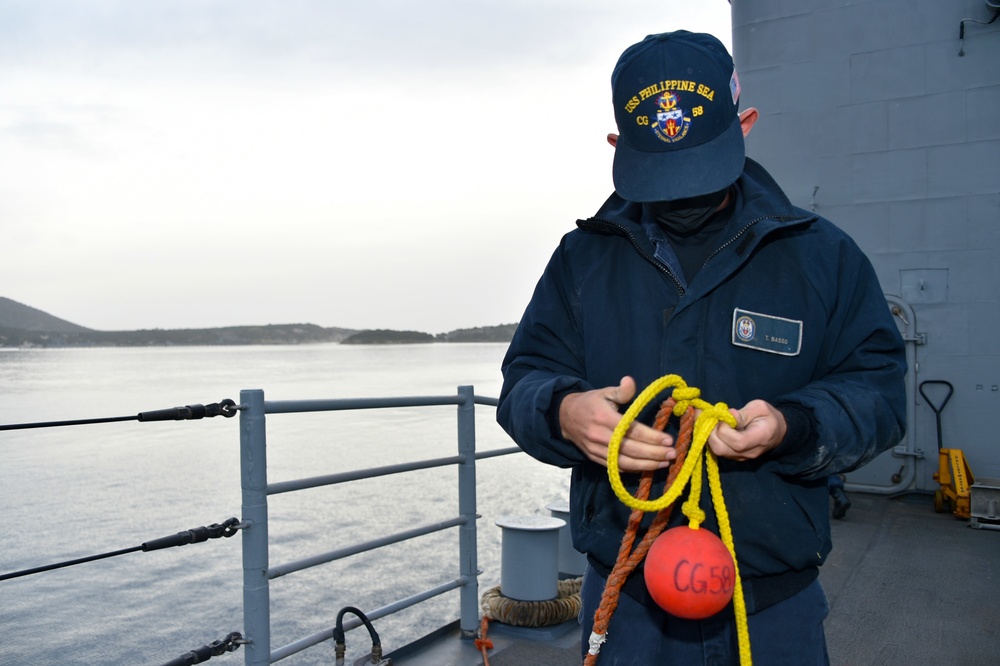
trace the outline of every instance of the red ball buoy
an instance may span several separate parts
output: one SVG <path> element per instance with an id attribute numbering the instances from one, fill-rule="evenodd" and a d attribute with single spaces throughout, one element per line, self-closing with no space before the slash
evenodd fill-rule
<path id="1" fill-rule="evenodd" d="M 687 619 L 705 619 L 721 611 L 731 600 L 736 580 L 733 558 L 721 539 L 707 529 L 693 529 L 687 526 L 679 526 L 666 531 L 654 541 L 645 558 L 644 578 L 649 592 L 658 605 L 670 614 Z"/>

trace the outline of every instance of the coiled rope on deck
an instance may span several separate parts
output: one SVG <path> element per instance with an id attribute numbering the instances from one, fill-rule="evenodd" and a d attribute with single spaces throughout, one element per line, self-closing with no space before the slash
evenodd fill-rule
<path id="1" fill-rule="evenodd" d="M 535 627 L 548 626 L 561 623 L 576 618 L 579 614 L 581 607 L 580 591 L 583 578 L 574 578 L 557 581 L 557 597 L 549 600 L 533 601 L 520 601 L 502 595 L 500 586 L 493 587 L 482 594 L 481 607 L 485 618 L 498 621 L 508 625 Z"/>
<path id="2" fill-rule="evenodd" d="M 483 613 L 479 635 L 475 642 L 476 646 L 482 653 L 484 666 L 489 666 L 488 651 L 493 648 L 493 642 L 487 637 L 489 621 L 494 620 L 512 626 L 539 627 L 553 625 L 578 618 L 582 605 L 581 595 L 582 577 L 557 581 L 557 597 L 551 600 L 533 601 L 521 601 L 504 596 L 499 585 L 487 590 L 481 597 L 481 608 Z"/>
<path id="3" fill-rule="evenodd" d="M 738 424 L 724 403 L 713 405 L 700 399 L 700 389 L 689 387 L 679 375 L 666 375 L 656 380 L 643 390 L 626 411 L 609 441 L 607 464 L 609 479 L 616 496 L 632 510 L 617 560 L 607 582 L 601 602 L 595 614 L 593 630 L 585 663 L 589 666 L 596 663 L 601 646 L 607 640 L 607 628 L 626 579 L 645 556 L 653 542 L 666 526 L 673 503 L 691 481 L 691 491 L 682 509 L 693 529 L 697 529 L 706 516 L 699 506 L 702 482 L 702 464 L 707 470 L 711 496 L 716 512 L 721 538 L 733 559 L 736 582 L 733 595 L 733 601 L 741 666 L 750 666 L 752 662 L 745 602 L 728 513 L 725 506 L 716 456 L 705 445 L 712 430 L 722 421 L 735 428 Z M 681 418 L 681 425 L 676 444 L 678 455 L 670 469 L 664 494 L 656 500 L 648 500 L 653 474 L 647 471 L 641 475 L 637 498 L 624 489 L 617 460 L 621 444 L 626 432 L 639 413 L 659 394 L 669 387 L 674 387 L 671 397 L 663 403 L 654 423 L 655 429 L 664 429 L 671 413 Z M 635 552 L 631 552 L 643 512 L 659 512 Z M 694 409 L 702 410 L 695 420 Z"/>

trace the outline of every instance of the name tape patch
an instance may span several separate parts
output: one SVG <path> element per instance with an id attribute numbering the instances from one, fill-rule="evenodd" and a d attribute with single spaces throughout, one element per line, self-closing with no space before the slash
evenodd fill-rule
<path id="1" fill-rule="evenodd" d="M 738 346 L 786 356 L 796 356 L 801 352 L 803 321 L 794 320 L 735 308 L 733 313 L 732 344 Z"/>

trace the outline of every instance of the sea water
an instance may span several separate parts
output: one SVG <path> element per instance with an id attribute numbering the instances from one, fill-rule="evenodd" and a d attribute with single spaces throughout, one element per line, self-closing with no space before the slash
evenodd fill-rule
<path id="1" fill-rule="evenodd" d="M 135 547 L 147 541 L 240 516 L 239 419 L 218 417 L 194 421 L 126 422 L 0 432 L 0 574 Z M 333 344 L 290 346 L 0 350 L 0 424 L 121 417 L 164 408 L 239 399 L 240 389 L 262 389 L 267 400 L 453 395 L 460 385 L 473 385 L 477 395 L 497 397 L 504 344 L 436 344 L 355 346 Z M 0 661 L 1 665 L 161 664 L 243 628 L 241 536 L 155 551 L 134 553 L 0 582 Z M 284 563 L 457 516 L 457 472 L 453 466 L 269 497 L 270 564 Z M 371 610 L 454 579 L 459 574 L 456 528 L 275 579 L 270 582 L 272 650 L 330 628 L 343 606 Z M 457 445 L 455 406 L 267 416 L 268 478 L 272 482 L 455 454 Z M 547 515 L 546 505 L 568 496 L 568 473 L 519 454 L 482 460 L 477 463 L 480 594 L 500 581 L 500 529 L 494 521 L 502 515 Z M 387 653 L 459 617 L 457 591 L 374 622 Z M 495 422 L 493 408 L 478 406 L 476 430 L 479 451 L 513 445 Z M 332 642 L 326 642 L 280 661 L 292 665 L 331 664 L 334 658 Z M 364 628 L 348 632 L 348 663 L 366 654 L 372 645 Z M 212 658 L 222 666 L 244 663 L 240 651 Z"/>

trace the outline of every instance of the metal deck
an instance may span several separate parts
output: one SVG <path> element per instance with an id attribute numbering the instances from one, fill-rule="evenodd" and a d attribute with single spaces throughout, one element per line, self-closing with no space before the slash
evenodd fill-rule
<path id="1" fill-rule="evenodd" d="M 915 664 L 960 664 L 964 666 L 994 666 L 1000 663 L 1000 635 L 996 632 L 1000 609 L 1000 531 L 970 528 L 969 522 L 934 512 L 932 498 L 925 494 L 892 498 L 851 492 L 852 506 L 844 520 L 832 521 L 834 549 L 820 575 L 832 608 L 825 629 L 833 666 L 911 666 Z M 536 666 L 579 665 L 579 631 L 572 621 L 551 629 L 535 631 L 490 624 L 489 635 L 495 646 L 489 653 L 490 666 L 529 665 Z M 391 655 L 396 666 L 481 666 L 484 660 L 472 641 L 460 639 L 456 628 Z"/>
<path id="2" fill-rule="evenodd" d="M 1000 611 L 1000 531 L 970 528 L 968 520 L 960 520 L 949 514 L 934 514 L 932 497 L 928 495 L 911 495 L 896 499 L 851 493 L 852 506 L 844 521 L 833 521 L 834 549 L 827 563 L 821 568 L 821 578 L 832 608 L 825 627 L 832 664 L 886 666 L 914 664 L 961 664 L 965 666 L 994 666 L 1000 663 L 1000 635 L 996 632 Z"/>

